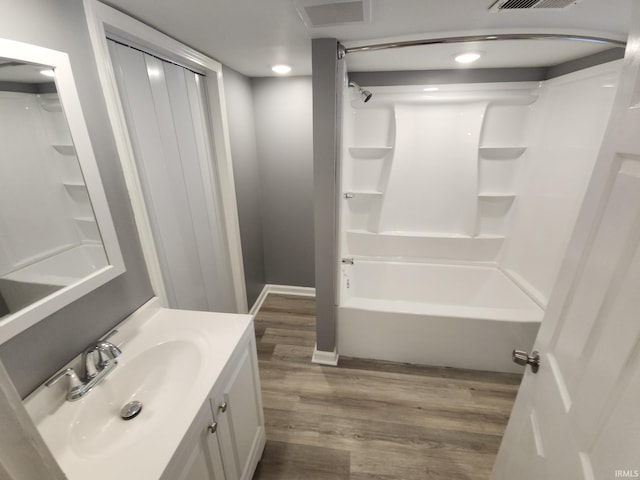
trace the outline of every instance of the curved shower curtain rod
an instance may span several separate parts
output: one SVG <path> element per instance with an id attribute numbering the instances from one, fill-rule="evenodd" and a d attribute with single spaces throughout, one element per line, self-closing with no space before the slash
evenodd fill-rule
<path id="1" fill-rule="evenodd" d="M 339 43 L 338 46 L 338 58 L 342 58 L 349 53 L 365 52 L 407 47 L 429 45 L 478 42 L 485 41 L 514 40 L 564 40 L 604 44 L 610 45 L 614 48 L 625 48 L 627 42 L 598 37 L 564 34 L 537 34 L 508 34 L 478 35 L 447 37 L 385 43 L 354 47 L 345 47 Z"/>

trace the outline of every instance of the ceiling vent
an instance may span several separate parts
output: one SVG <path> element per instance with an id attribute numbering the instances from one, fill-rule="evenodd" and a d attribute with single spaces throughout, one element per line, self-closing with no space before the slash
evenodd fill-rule
<path id="1" fill-rule="evenodd" d="M 371 0 L 360 0 L 356 1 L 350 0 L 296 0 L 295 5 L 298 13 L 307 27 L 326 27 L 346 24 L 361 23 L 371 23 Z"/>
<path id="2" fill-rule="evenodd" d="M 499 0 L 490 7 L 490 11 L 500 11 L 513 10 L 532 9 L 562 10 L 581 2 L 583 0 Z"/>

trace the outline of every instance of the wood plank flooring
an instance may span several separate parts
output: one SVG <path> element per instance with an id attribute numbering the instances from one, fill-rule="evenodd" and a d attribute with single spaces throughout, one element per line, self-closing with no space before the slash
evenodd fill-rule
<path id="1" fill-rule="evenodd" d="M 267 444 L 253 480 L 415 480 L 485 480 L 489 477 L 521 378 L 516 375 L 422 366 L 341 357 L 337 368 L 310 364 L 315 341 L 315 302 L 313 297 L 269 295 L 256 317 L 255 325 L 265 416 Z"/>

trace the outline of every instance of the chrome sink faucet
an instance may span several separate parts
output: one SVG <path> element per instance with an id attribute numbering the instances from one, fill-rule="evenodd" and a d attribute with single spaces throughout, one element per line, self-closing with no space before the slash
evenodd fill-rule
<path id="1" fill-rule="evenodd" d="M 69 377 L 69 389 L 66 397 L 68 401 L 74 401 L 83 397 L 87 394 L 97 385 L 116 367 L 117 363 L 116 359 L 122 352 L 118 347 L 106 340 L 118 331 L 113 330 L 95 343 L 85 349 L 82 356 L 82 363 L 85 371 L 81 380 L 73 368 L 68 368 L 59 372 L 49 379 L 45 384 L 48 388 L 60 380 L 65 377 Z"/>

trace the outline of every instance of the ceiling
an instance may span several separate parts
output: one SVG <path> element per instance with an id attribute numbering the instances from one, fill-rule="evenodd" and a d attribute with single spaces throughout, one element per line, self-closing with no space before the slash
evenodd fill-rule
<path id="1" fill-rule="evenodd" d="M 488 10 L 496 0 L 371 0 L 371 22 L 307 28 L 295 8 L 296 0 L 139 0 L 105 0 L 108 4 L 144 22 L 248 76 L 257 77 L 274 75 L 269 67 L 283 62 L 293 67 L 292 75 L 311 75 L 311 38 L 335 37 L 347 47 L 403 39 L 430 38 L 459 35 L 509 33 L 563 33 L 589 35 L 625 40 L 630 26 L 631 0 L 585 0 L 565 10 L 533 10 L 493 12 Z M 347 55 L 348 70 L 355 71 L 456 68 L 452 58 L 458 51 L 473 48 L 482 51 L 484 57 L 473 67 L 490 68 L 509 66 L 549 66 L 600 51 L 603 46 L 565 41 L 521 41 L 487 42 L 477 45 L 415 47 L 375 53 L 354 53 Z M 324 0 L 323 4 L 337 1 Z"/>

